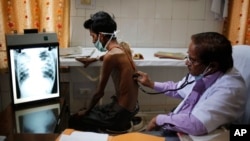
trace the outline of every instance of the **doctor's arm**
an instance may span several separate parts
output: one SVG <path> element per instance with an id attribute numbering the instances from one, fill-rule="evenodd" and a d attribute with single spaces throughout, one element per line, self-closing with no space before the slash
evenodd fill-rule
<path id="1" fill-rule="evenodd" d="M 163 129 L 171 130 L 179 132 L 181 132 L 193 135 L 202 135 L 207 133 L 207 129 L 206 128 L 196 117 L 191 114 L 184 114 L 186 113 L 175 114 L 171 113 L 167 115 L 163 114 L 161 114 L 157 115 L 154 120 L 155 122 L 152 121 L 152 123 L 150 122 L 151 124 L 155 124 L 157 126 L 162 126 Z M 149 129 L 147 130 L 151 130 L 153 129 Z"/>

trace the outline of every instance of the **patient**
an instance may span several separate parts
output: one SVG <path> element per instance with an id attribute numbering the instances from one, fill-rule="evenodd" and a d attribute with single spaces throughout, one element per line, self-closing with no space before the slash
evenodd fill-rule
<path id="1" fill-rule="evenodd" d="M 121 133 L 126 132 L 131 128 L 131 120 L 139 110 L 138 99 L 138 85 L 136 81 L 132 77 L 135 72 L 135 65 L 132 59 L 131 51 L 127 43 L 118 43 L 116 36 L 116 23 L 112 17 L 106 12 L 100 11 L 91 16 L 92 17 L 84 22 L 84 27 L 89 30 L 90 35 L 96 48 L 102 52 L 107 52 L 99 58 L 102 62 L 101 72 L 98 85 L 96 91 L 93 96 L 88 107 L 85 111 L 80 111 L 72 116 L 69 121 L 69 127 L 79 130 L 100 132 L 98 131 L 102 130 L 102 132 L 117 132 Z M 103 105 L 97 105 L 98 101 L 104 96 L 105 92 L 105 88 L 111 75 L 114 83 L 115 88 L 115 93 L 112 98 L 110 103 Z M 86 67 L 93 62 L 99 60 L 95 58 L 77 58 L 77 60 L 83 63 L 85 67 Z"/>
<path id="2" fill-rule="evenodd" d="M 151 119 L 147 127 L 147 131 L 154 131 L 158 129 L 161 132 L 155 132 L 162 136 L 176 136 L 176 132 L 180 132 L 192 135 L 205 135 L 222 126 L 230 123 L 238 119 L 243 114 L 246 95 L 245 94 L 246 89 L 244 81 L 240 73 L 233 67 L 232 48 L 230 41 L 221 34 L 213 32 L 207 32 L 203 33 L 195 34 L 191 36 L 191 42 L 187 52 L 186 65 L 190 73 L 181 80 L 177 82 L 170 81 L 162 82 L 156 82 L 150 79 L 147 73 L 139 71 L 137 72 L 139 76 L 136 79 L 140 84 L 153 89 L 162 94 L 183 100 L 172 112 L 165 114 L 160 114 Z"/>

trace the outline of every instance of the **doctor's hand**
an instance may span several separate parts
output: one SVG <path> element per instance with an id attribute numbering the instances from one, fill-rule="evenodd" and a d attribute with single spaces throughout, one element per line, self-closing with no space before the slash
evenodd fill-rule
<path id="1" fill-rule="evenodd" d="M 88 67 L 88 65 L 90 65 L 92 63 L 97 61 L 99 59 L 95 58 L 88 58 L 84 57 L 82 58 L 75 58 L 76 60 L 84 64 L 84 68 Z"/>
<path id="2" fill-rule="evenodd" d="M 154 82 L 152 81 L 151 80 L 148 75 L 149 74 L 139 71 L 136 72 L 136 77 L 133 78 L 138 81 L 140 83 L 145 86 L 153 89 L 154 87 Z"/>

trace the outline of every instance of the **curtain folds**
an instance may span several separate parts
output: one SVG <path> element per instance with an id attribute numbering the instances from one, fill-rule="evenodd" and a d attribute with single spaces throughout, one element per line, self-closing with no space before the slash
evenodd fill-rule
<path id="1" fill-rule="evenodd" d="M 53 32 L 57 33 L 59 44 L 62 49 L 68 47 L 69 39 L 69 16 L 70 0 L 0 0 L 0 70 L 4 70 L 8 67 L 6 51 L 5 34 L 23 33 L 23 29 L 37 28 L 39 32 Z"/>
<path id="2" fill-rule="evenodd" d="M 243 44 L 245 44 L 250 45 L 250 4 L 249 0 L 229 0 L 229 14 L 228 19 L 225 20 L 223 32 L 229 39 L 231 41 L 232 45 Z"/>

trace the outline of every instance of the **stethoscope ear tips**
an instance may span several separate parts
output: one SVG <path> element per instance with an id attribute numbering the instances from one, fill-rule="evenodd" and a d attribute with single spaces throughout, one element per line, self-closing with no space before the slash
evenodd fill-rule
<path id="1" fill-rule="evenodd" d="M 134 73 L 132 77 L 135 79 L 136 79 L 141 75 L 137 73 L 135 73 L 135 75 Z"/>

